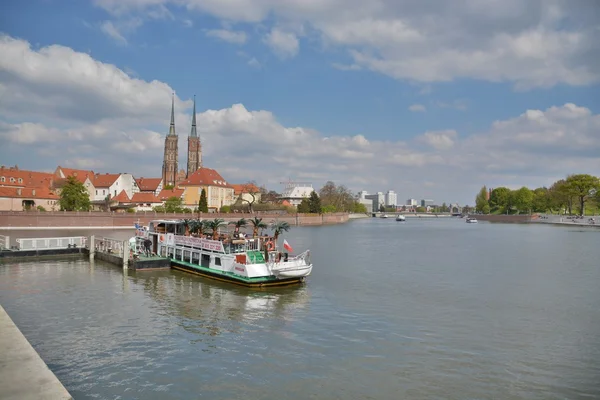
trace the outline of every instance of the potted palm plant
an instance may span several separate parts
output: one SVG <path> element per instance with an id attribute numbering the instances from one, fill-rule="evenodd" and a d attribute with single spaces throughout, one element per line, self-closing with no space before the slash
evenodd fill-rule
<path id="1" fill-rule="evenodd" d="M 259 228 L 260 229 L 264 229 L 268 227 L 266 223 L 261 221 L 263 221 L 263 219 L 261 218 L 255 217 L 250 220 L 250 222 L 253 227 L 253 236 L 255 239 L 258 235 Z"/>
<path id="2" fill-rule="evenodd" d="M 223 219 L 219 218 L 215 218 L 214 220 L 210 221 L 207 222 L 207 227 L 212 230 L 212 237 L 213 241 L 218 239 L 219 230 L 220 228 L 225 226 L 225 222 Z"/>
<path id="3" fill-rule="evenodd" d="M 277 243 L 278 238 L 282 232 L 286 231 L 286 232 L 290 230 L 290 224 L 284 221 L 273 221 L 271 224 L 270 228 L 273 230 L 274 234 L 274 240 L 276 245 Z"/>

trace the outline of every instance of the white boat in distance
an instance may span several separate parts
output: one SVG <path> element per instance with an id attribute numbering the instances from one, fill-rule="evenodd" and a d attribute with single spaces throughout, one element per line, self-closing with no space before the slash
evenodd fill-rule
<path id="1" fill-rule="evenodd" d="M 466 219 L 466 223 L 476 223 L 478 222 L 476 218 L 472 217 L 467 217 Z"/>
<path id="2" fill-rule="evenodd" d="M 388 218 L 387 214 L 383 214 L 379 217 L 382 218 Z"/>
<path id="3" fill-rule="evenodd" d="M 404 222 L 406 219 L 407 218 L 403 215 L 399 215 L 401 214 L 397 215 L 396 220 L 397 221 Z"/>

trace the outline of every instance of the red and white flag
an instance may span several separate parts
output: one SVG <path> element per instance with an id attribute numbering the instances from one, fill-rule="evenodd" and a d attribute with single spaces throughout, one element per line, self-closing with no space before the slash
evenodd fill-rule
<path id="1" fill-rule="evenodd" d="M 284 239 L 283 244 L 284 248 L 289 252 L 293 252 L 293 248 L 291 246 L 287 241 L 288 240 Z"/>

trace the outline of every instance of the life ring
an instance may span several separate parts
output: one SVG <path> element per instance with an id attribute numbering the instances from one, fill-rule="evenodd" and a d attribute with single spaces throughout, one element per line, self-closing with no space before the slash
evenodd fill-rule
<path id="1" fill-rule="evenodd" d="M 273 242 L 269 241 L 268 243 L 267 241 L 266 247 L 267 245 L 267 250 L 269 251 L 273 251 L 275 248 L 275 246 Z"/>

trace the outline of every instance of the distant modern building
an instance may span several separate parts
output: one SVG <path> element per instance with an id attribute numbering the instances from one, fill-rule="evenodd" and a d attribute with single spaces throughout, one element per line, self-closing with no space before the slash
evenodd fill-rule
<path id="1" fill-rule="evenodd" d="M 421 202 L 421 206 L 423 207 L 432 206 L 434 205 L 434 201 L 430 199 L 422 199 Z"/>
<path id="2" fill-rule="evenodd" d="M 418 204 L 417 200 L 415 199 L 409 199 L 406 201 L 406 205 L 409 206 L 417 206 Z"/>
<path id="3" fill-rule="evenodd" d="M 364 200 L 368 194 L 368 192 L 363 190 L 357 193 L 357 199 L 362 199 Z"/>
<path id="4" fill-rule="evenodd" d="M 376 194 L 367 195 L 366 194 L 365 199 L 373 201 L 372 202 L 372 208 L 373 212 L 379 211 L 381 205 L 385 206 L 385 197 L 383 193 L 384 192 L 379 192 Z"/>
<path id="5" fill-rule="evenodd" d="M 385 206 L 388 207 L 396 207 L 397 205 L 397 195 L 394 191 L 390 190 L 388 190 L 388 191 L 385 195 Z"/>

